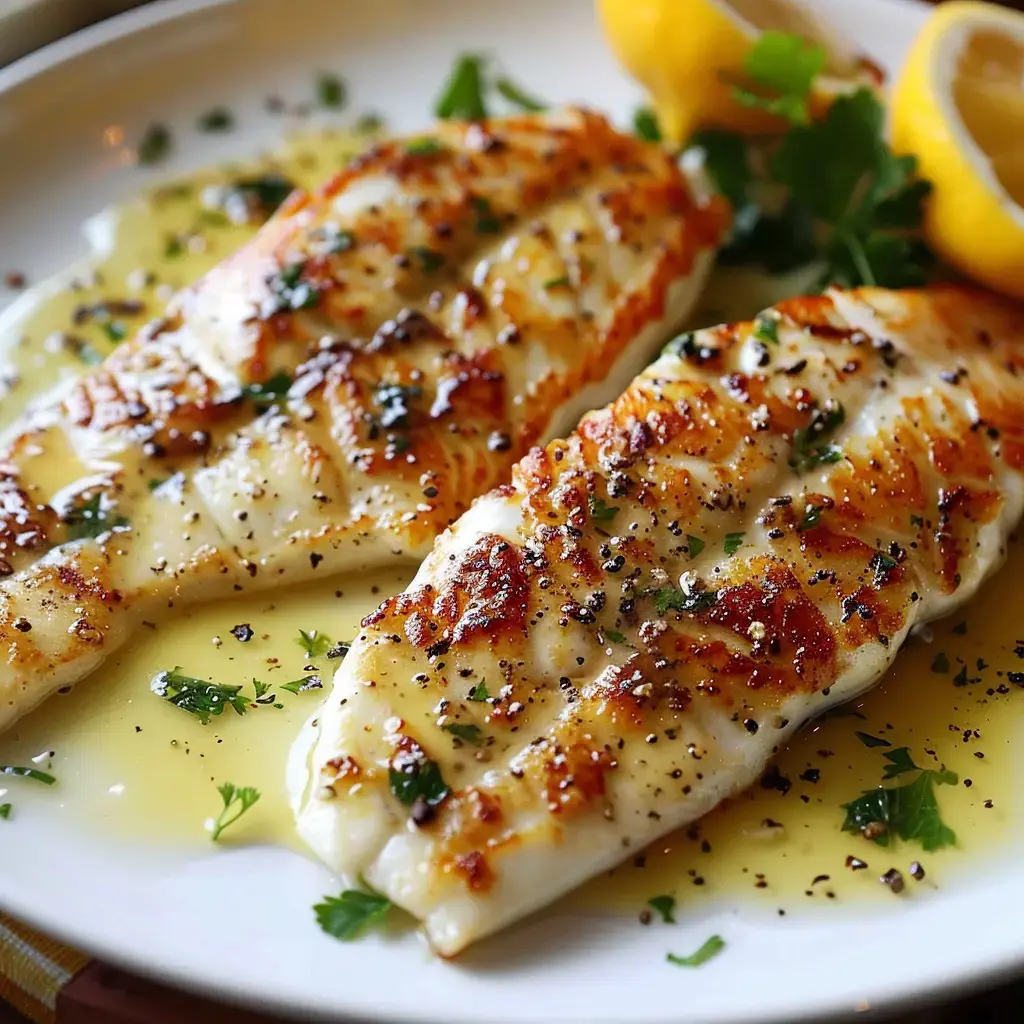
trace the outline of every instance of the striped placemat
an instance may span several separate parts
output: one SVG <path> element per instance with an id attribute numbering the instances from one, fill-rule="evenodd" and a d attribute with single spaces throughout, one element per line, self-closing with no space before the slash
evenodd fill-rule
<path id="1" fill-rule="evenodd" d="M 88 957 L 43 935 L 0 913 L 0 997 L 36 1024 L 56 1024 L 57 995 L 89 961 Z"/>

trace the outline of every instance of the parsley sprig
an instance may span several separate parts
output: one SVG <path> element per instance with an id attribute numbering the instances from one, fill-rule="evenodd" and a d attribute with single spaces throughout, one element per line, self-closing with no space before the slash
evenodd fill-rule
<path id="1" fill-rule="evenodd" d="M 219 841 L 221 834 L 251 808 L 260 798 L 260 792 L 252 787 L 236 787 L 233 783 L 225 782 L 217 788 L 223 802 L 223 808 L 218 816 L 214 821 L 211 831 L 211 839 L 215 842 Z"/>
<path id="2" fill-rule="evenodd" d="M 342 941 L 350 941 L 358 937 L 367 928 L 377 923 L 382 922 L 393 906 L 386 897 L 358 890 L 346 890 L 337 897 L 325 896 L 323 902 L 315 905 L 313 909 L 320 928 L 327 934 Z"/>
<path id="3" fill-rule="evenodd" d="M 519 111 L 536 112 L 546 109 L 546 104 L 529 93 L 505 74 L 495 70 L 486 56 L 464 52 L 457 57 L 440 95 L 435 103 L 434 113 L 440 119 L 481 120 L 490 116 L 489 104 L 496 95 L 505 100 L 506 104 Z"/>
<path id="4" fill-rule="evenodd" d="M 883 138 L 885 109 L 873 91 L 865 87 L 836 99 L 821 120 L 811 121 L 808 101 L 816 75 L 824 65 L 824 52 L 793 35 L 766 31 L 744 64 L 745 80 L 733 89 L 737 102 L 771 112 L 789 122 L 788 132 L 767 147 L 764 172 L 756 172 L 745 138 L 729 132 L 713 130 L 699 132 L 690 142 L 704 150 L 707 171 L 715 186 L 735 207 L 734 233 L 721 259 L 730 264 L 759 264 L 772 273 L 782 273 L 817 261 L 821 268 L 818 285 L 907 287 L 923 284 L 933 259 L 918 233 L 931 184 L 917 177 L 915 157 L 894 155 Z M 786 199 L 770 207 L 760 201 L 767 191 L 782 191 Z"/>

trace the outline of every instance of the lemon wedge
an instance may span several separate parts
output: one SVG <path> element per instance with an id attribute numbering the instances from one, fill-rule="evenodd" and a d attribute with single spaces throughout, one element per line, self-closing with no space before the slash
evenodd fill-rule
<path id="1" fill-rule="evenodd" d="M 817 77 L 810 99 L 811 114 L 820 114 L 836 96 L 865 84 L 877 86 L 883 76 L 874 64 L 848 51 L 804 5 L 788 0 L 597 0 L 598 12 L 614 53 L 626 69 L 650 92 L 665 139 L 682 144 L 700 127 L 718 127 L 749 134 L 775 131 L 784 127 L 784 121 L 763 111 L 740 106 L 732 95 L 733 82 L 742 77 L 744 61 L 765 30 L 795 34 L 823 48 L 827 56 L 824 72 Z"/>
<path id="2" fill-rule="evenodd" d="M 892 132 L 895 151 L 916 155 L 920 174 L 933 182 L 934 190 L 926 208 L 924 231 L 931 246 L 946 261 L 991 288 L 1024 299 L 1024 14 L 981 2 L 952 2 L 936 9 L 917 38 L 892 94 Z"/>

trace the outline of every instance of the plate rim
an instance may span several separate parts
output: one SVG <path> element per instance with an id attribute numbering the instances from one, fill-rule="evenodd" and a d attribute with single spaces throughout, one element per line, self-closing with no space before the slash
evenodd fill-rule
<path id="1" fill-rule="evenodd" d="M 227 977 L 217 980 L 192 977 L 185 966 L 162 964 L 145 952 L 90 936 L 85 928 L 54 921 L 16 899 L 6 899 L 4 908 L 22 921 L 103 960 L 159 982 L 223 1002 L 277 1012 L 300 1013 L 308 1020 L 337 1020 L 339 1012 L 348 1021 L 396 1022 L 408 1020 L 396 1010 L 373 1010 L 371 1018 L 353 1004 L 332 1009 L 308 1002 L 299 1007 L 287 994 L 276 995 L 271 991 L 252 992 Z M 883 992 L 860 1007 L 838 1002 L 839 996 L 823 997 L 800 1008 L 782 1007 L 770 1014 L 743 1012 L 729 1019 L 748 1024 L 776 1024 L 861 1018 L 865 1012 L 888 1014 L 910 1008 L 921 1009 L 939 1004 L 953 996 L 962 997 L 1024 975 L 1024 939 L 1020 945 L 986 962 L 971 962 L 937 982 L 926 975 Z M 31 52 L 0 69 L 0 95 L 21 88 L 61 64 L 145 30 L 214 9 L 241 5 L 243 0 L 152 0 L 144 5 L 111 16 Z M 447 1024 L 455 1018 L 447 1011 L 424 1006 L 420 1024 Z M 880 6 L 931 9 L 923 0 L 874 0 Z M 678 1021 L 678 1008 L 666 1007 L 664 1017 L 646 1016 L 644 1020 Z M 460 1014 L 459 1020 L 476 1020 Z M 857 0 L 842 0 L 853 5 Z"/>

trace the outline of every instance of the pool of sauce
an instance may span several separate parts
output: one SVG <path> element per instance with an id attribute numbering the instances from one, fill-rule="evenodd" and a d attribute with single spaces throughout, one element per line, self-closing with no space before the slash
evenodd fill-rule
<path id="1" fill-rule="evenodd" d="M 907 877 L 902 899 L 946 883 L 1002 850 L 1019 834 L 1015 786 L 1022 693 L 1012 674 L 1023 671 L 1018 580 L 1024 572 L 1024 544 L 1013 542 L 1008 563 L 966 612 L 909 641 L 883 682 L 864 698 L 809 727 L 780 756 L 770 786 L 756 785 L 690 828 L 672 834 L 570 897 L 569 905 L 599 912 L 641 911 L 652 895 L 675 894 L 682 908 L 697 901 L 739 899 L 777 914 L 870 897 L 895 898 L 878 876 L 895 866 Z M 299 850 L 285 794 L 284 768 L 287 749 L 325 691 L 290 694 L 280 684 L 316 672 L 328 687 L 336 661 L 309 658 L 297 642 L 300 629 L 324 632 L 336 641 L 353 637 L 361 617 L 412 578 L 413 566 L 364 577 L 339 579 L 189 610 L 145 630 L 90 678 L 55 698 L 0 737 L 0 764 L 39 764 L 60 780 L 52 789 L 14 778 L 0 796 L 13 810 L 1 829 L 16 829 L 19 807 L 30 805 L 126 841 L 198 848 L 210 842 L 209 827 L 221 806 L 217 788 L 224 781 L 261 790 L 259 803 L 223 836 L 226 843 L 276 843 Z M 118 206 L 90 222 L 97 258 L 25 293 L 0 318 L 0 349 L 6 392 L 0 405 L 0 429 L 9 426 L 34 395 L 57 379 L 83 373 L 160 310 L 172 290 L 190 282 L 252 235 L 259 225 L 233 223 L 203 203 L 210 189 L 256 173 L 279 172 L 303 187 L 321 182 L 364 144 L 366 138 L 325 131 L 304 134 L 250 165 L 209 170 Z M 882 781 L 885 751 L 906 746 L 921 767 L 947 765 L 960 781 L 937 790 L 942 817 L 957 833 L 957 847 L 928 854 L 910 843 L 881 848 L 860 835 L 841 832 L 844 804 Z M 252 689 L 253 678 L 269 684 L 276 701 L 251 706 L 243 717 L 229 710 L 206 725 L 151 693 L 153 675 L 178 666 L 187 674 Z M 776 298 L 761 282 L 721 278 L 709 288 L 705 319 L 746 315 Z M 916 859 L 926 870 L 922 881 L 911 880 L 908 867 Z M 107 303 L 108 313 L 83 317 L 79 311 Z M 231 630 L 248 624 L 253 638 L 240 641 Z M 868 866 L 855 872 L 845 863 L 851 855 Z M 751 308 L 735 309 L 736 294 L 747 295 Z M 857 732 L 890 744 L 867 746 Z"/>

